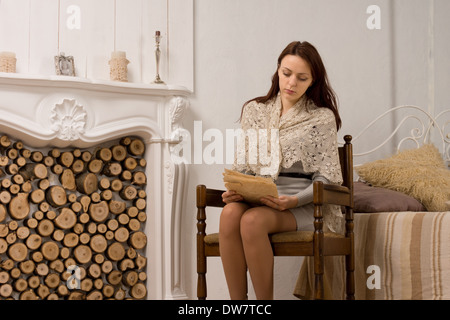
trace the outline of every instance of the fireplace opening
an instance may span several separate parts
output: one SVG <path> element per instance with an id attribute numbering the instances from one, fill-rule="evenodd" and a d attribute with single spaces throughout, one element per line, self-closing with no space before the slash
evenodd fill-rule
<path id="1" fill-rule="evenodd" d="M 75 299 L 147 299 L 147 236 L 145 229 L 147 218 L 147 206 L 146 145 L 140 137 L 127 136 L 87 148 L 59 147 L 32 148 L 10 135 L 0 134 L 0 299 L 46 300 Z"/>

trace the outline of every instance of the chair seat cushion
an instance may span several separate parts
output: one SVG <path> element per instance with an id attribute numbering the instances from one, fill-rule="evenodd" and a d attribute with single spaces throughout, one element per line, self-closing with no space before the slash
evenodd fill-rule
<path id="1" fill-rule="evenodd" d="M 293 231 L 291 232 L 287 232 L 277 233 L 270 235 L 270 239 L 272 243 L 279 243 L 300 242 L 313 242 L 313 237 L 314 231 Z M 209 235 L 205 236 L 204 241 L 207 245 L 215 245 L 219 243 L 219 233 L 209 234 Z M 336 233 L 325 232 L 323 237 L 330 238 L 344 238 L 344 236 Z"/>

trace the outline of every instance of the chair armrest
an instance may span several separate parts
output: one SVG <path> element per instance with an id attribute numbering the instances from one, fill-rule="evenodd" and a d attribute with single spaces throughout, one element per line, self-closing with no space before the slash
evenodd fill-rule
<path id="1" fill-rule="evenodd" d="M 211 189 L 207 189 L 206 192 L 206 202 L 207 206 L 214 207 L 224 207 L 226 204 L 223 202 L 222 195 L 225 191 L 226 190 L 219 190 Z"/>
<path id="2" fill-rule="evenodd" d="M 224 207 L 225 203 L 223 202 L 222 195 L 225 191 L 223 190 L 208 189 L 206 186 L 202 185 L 198 185 L 197 188 L 197 203 L 196 201 L 197 208 L 214 207 Z"/>
<path id="3" fill-rule="evenodd" d="M 353 208 L 353 197 L 350 188 L 344 186 L 340 186 L 332 184 L 326 184 L 320 181 L 314 181 L 314 204 L 320 205 L 327 204 L 331 204 L 345 206 Z"/>

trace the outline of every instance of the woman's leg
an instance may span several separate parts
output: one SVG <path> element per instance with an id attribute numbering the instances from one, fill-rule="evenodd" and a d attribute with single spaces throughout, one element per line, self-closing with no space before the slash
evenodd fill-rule
<path id="1" fill-rule="evenodd" d="M 242 215 L 249 209 L 249 206 L 243 203 L 233 202 L 225 206 L 220 216 L 219 237 L 219 245 L 222 262 L 231 300 L 243 300 L 247 299 L 247 267 L 244 254 L 240 232 L 240 223 Z"/>
<path id="2" fill-rule="evenodd" d="M 257 207 L 247 210 L 241 219 L 241 235 L 245 257 L 257 299 L 264 300 L 269 300 L 273 299 L 273 272 L 274 258 L 272 248 L 269 239 L 269 234 L 280 232 L 295 231 L 297 227 L 294 215 L 289 210 L 279 211 L 265 206 L 263 207 Z"/>

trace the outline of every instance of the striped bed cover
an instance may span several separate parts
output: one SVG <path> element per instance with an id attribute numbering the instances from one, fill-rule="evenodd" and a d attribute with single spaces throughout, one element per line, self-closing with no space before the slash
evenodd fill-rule
<path id="1" fill-rule="evenodd" d="M 391 212 L 387 213 L 355 214 L 355 279 L 356 287 L 355 297 L 359 300 L 429 300 L 450 299 L 450 212 Z M 344 257 L 326 257 L 325 264 L 324 286 L 326 299 L 345 299 L 344 266 Z M 297 297 L 304 299 L 312 299 L 312 287 L 314 283 L 313 265 L 312 258 L 305 258 L 294 292 Z"/>

